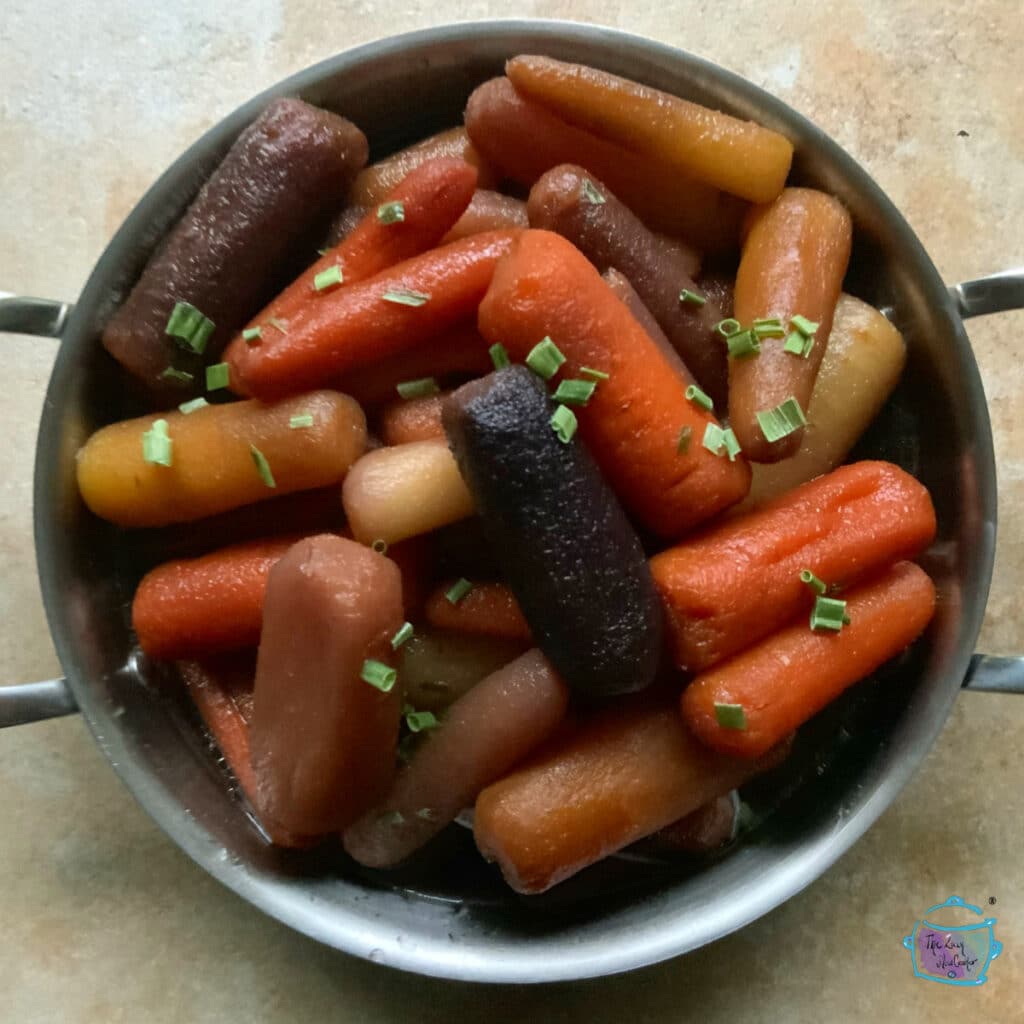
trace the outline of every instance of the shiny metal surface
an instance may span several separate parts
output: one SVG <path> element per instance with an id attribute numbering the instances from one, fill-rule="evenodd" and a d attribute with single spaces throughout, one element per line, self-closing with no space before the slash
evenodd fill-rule
<path id="1" fill-rule="evenodd" d="M 971 660 L 968 671 L 963 683 L 963 687 L 972 691 L 1023 694 L 1024 690 L 1024 657 L 1001 657 L 977 654 Z"/>
<path id="2" fill-rule="evenodd" d="M 809 884 L 854 843 L 892 801 L 935 741 L 967 672 L 987 596 L 995 532 L 995 473 L 989 420 L 980 378 L 956 305 L 906 222 L 865 172 L 824 134 L 781 102 L 731 73 L 670 47 L 607 29 L 550 22 L 467 23 L 397 37 L 344 53 L 281 83 L 232 114 L 191 147 L 146 194 L 102 255 L 68 323 L 49 388 L 36 461 L 35 524 L 40 576 L 53 637 L 76 700 L 109 760 L 145 808 L 191 857 L 244 898 L 293 927 L 342 950 L 406 970 L 474 981 L 538 982 L 621 972 L 694 949 L 759 917 Z M 432 866 L 399 876 L 370 875 L 339 858 L 290 857 L 266 846 L 245 818 L 177 694 L 174 676 L 133 660 L 126 610 L 134 581 L 145 566 L 128 558 L 116 534 L 83 511 L 74 485 L 74 452 L 91 430 L 118 415 L 120 398 L 97 334 L 165 229 L 179 216 L 205 175 L 271 95 L 294 94 L 344 113 L 365 128 L 377 155 L 457 121 L 468 93 L 518 51 L 589 63 L 766 124 L 796 142 L 795 178 L 838 194 L 852 212 L 857 234 L 847 289 L 892 312 L 910 347 L 909 372 L 861 452 L 897 460 L 924 481 L 936 499 L 940 535 L 927 565 L 940 591 L 940 611 L 924 641 L 887 672 L 886 686 L 864 684 L 801 731 L 801 747 L 773 786 L 779 796 L 763 823 L 727 857 L 696 868 L 590 871 L 543 898 L 522 899 L 507 891 L 456 834 Z M 940 437 L 917 426 L 941 402 L 947 426 Z"/>
<path id="3" fill-rule="evenodd" d="M 74 713 L 79 709 L 65 679 L 55 679 L 41 682 L 3 686 L 0 690 L 0 728 L 24 724 Z"/>
<path id="4" fill-rule="evenodd" d="M 958 312 L 963 319 L 1017 309 L 1024 308 L 1024 266 L 952 286 L 950 291 Z"/>
<path id="5" fill-rule="evenodd" d="M 18 333 L 43 337 L 60 338 L 73 308 L 71 304 L 48 299 L 14 296 L 5 292 L 0 292 L 0 332 Z"/>

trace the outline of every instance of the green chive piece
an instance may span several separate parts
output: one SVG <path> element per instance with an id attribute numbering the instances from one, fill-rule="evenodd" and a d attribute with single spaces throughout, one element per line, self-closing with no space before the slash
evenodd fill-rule
<path id="1" fill-rule="evenodd" d="M 792 331 L 786 338 L 783 347 L 784 352 L 798 356 L 803 356 L 806 339 L 797 331 Z"/>
<path id="2" fill-rule="evenodd" d="M 437 719 L 433 713 L 429 711 L 413 711 L 405 715 L 405 722 L 409 729 L 413 733 L 417 733 L 431 729 L 436 728 L 439 723 Z"/>
<path id="3" fill-rule="evenodd" d="M 143 460 L 147 463 L 170 467 L 173 460 L 173 442 L 168 433 L 168 424 L 166 419 L 158 419 L 153 422 L 150 430 L 144 432 L 142 436 L 142 444 Z"/>
<path id="4" fill-rule="evenodd" d="M 385 815 L 385 820 L 391 825 L 395 827 L 402 826 L 405 822 L 405 818 L 401 811 L 395 811 Z"/>
<path id="5" fill-rule="evenodd" d="M 817 595 L 825 595 L 828 586 L 809 569 L 802 569 L 799 575 L 800 581 L 814 590 Z"/>
<path id="6" fill-rule="evenodd" d="M 566 361 L 565 357 L 554 343 L 550 337 L 546 337 L 531 349 L 525 360 L 527 366 L 545 380 L 550 380 Z"/>
<path id="7" fill-rule="evenodd" d="M 463 577 L 458 580 L 446 591 L 445 596 L 451 605 L 456 605 L 473 589 L 473 585 L 467 578 Z"/>
<path id="8" fill-rule="evenodd" d="M 419 818 L 430 821 L 436 820 L 437 815 L 434 809 L 428 807 L 424 807 L 417 810 L 415 815 Z"/>
<path id="9" fill-rule="evenodd" d="M 814 336 L 810 336 L 805 339 L 802 355 L 805 360 L 809 356 L 814 346 L 816 340 Z"/>
<path id="10" fill-rule="evenodd" d="M 387 693 L 392 690 L 397 680 L 397 671 L 393 668 L 382 662 L 372 659 L 365 659 L 360 674 L 361 679 L 382 692 Z"/>
<path id="11" fill-rule="evenodd" d="M 331 248 L 321 248 L 317 250 L 318 256 L 322 257 L 327 255 L 328 253 L 332 251 Z"/>
<path id="12" fill-rule="evenodd" d="M 262 328 L 258 326 L 257 327 L 245 329 L 242 333 L 243 340 L 250 345 L 261 338 L 262 332 Z"/>
<path id="13" fill-rule="evenodd" d="M 205 407 L 209 404 L 206 399 L 201 396 L 190 401 L 180 404 L 178 408 L 180 412 L 186 415 Z"/>
<path id="14" fill-rule="evenodd" d="M 754 329 L 739 331 L 728 336 L 726 340 L 729 356 L 736 359 L 753 357 L 760 353 L 760 340 Z"/>
<path id="15" fill-rule="evenodd" d="M 720 321 L 715 325 L 715 329 L 722 337 L 727 338 L 737 333 L 741 330 L 741 325 L 739 321 L 733 318 L 727 318 Z"/>
<path id="16" fill-rule="evenodd" d="M 161 372 L 160 379 L 173 381 L 177 383 L 188 384 L 194 380 L 193 374 L 169 366 Z"/>
<path id="17" fill-rule="evenodd" d="M 225 362 L 221 362 L 207 367 L 205 373 L 206 387 L 207 391 L 217 390 L 227 388 L 229 384 L 229 365 Z"/>
<path id="18" fill-rule="evenodd" d="M 814 335 L 821 324 L 809 320 L 801 315 L 797 314 L 790 318 L 790 325 L 806 338 Z"/>
<path id="19" fill-rule="evenodd" d="M 255 446 L 250 443 L 250 453 L 255 466 L 263 483 L 269 488 L 276 488 L 276 482 L 274 478 L 269 464 L 263 453 Z"/>
<path id="20" fill-rule="evenodd" d="M 576 432 L 578 424 L 576 416 L 568 406 L 559 404 L 556 408 L 549 421 L 551 426 L 559 440 L 564 444 L 569 444 Z"/>
<path id="21" fill-rule="evenodd" d="M 268 325 L 273 327 L 281 333 L 284 334 L 288 333 L 287 328 L 288 326 L 287 321 L 274 317 L 268 319 Z"/>
<path id="22" fill-rule="evenodd" d="M 314 289 L 318 292 L 322 292 L 343 283 L 343 275 L 342 268 L 336 264 L 316 274 L 314 278 Z"/>
<path id="23" fill-rule="evenodd" d="M 430 298 L 429 294 L 411 290 L 398 289 L 386 291 L 382 296 L 382 300 L 395 304 L 411 307 L 420 307 L 426 304 Z"/>
<path id="24" fill-rule="evenodd" d="M 610 375 L 603 371 L 588 367 L 580 367 L 579 372 L 581 375 L 589 377 L 597 381 L 608 380 Z"/>
<path id="25" fill-rule="evenodd" d="M 744 707 L 740 704 L 719 703 L 715 702 L 714 707 L 717 722 L 723 729 L 744 730 L 748 727 Z"/>
<path id="26" fill-rule="evenodd" d="M 588 203 L 598 205 L 605 204 L 606 200 L 604 196 L 596 187 L 590 179 L 584 178 L 581 184 L 581 195 Z"/>
<path id="27" fill-rule="evenodd" d="M 696 384 L 692 384 L 686 388 L 685 398 L 707 412 L 713 410 L 714 406 L 713 400 L 701 389 Z"/>
<path id="28" fill-rule="evenodd" d="M 734 462 L 737 456 L 742 450 L 734 431 L 730 427 L 723 430 L 723 438 L 725 446 L 726 454 L 730 462 Z"/>
<path id="29" fill-rule="evenodd" d="M 846 611 L 846 601 L 820 595 L 816 597 L 815 604 L 810 617 L 810 628 L 815 631 L 824 630 L 839 632 L 849 621 Z"/>
<path id="30" fill-rule="evenodd" d="M 706 302 L 706 297 L 697 292 L 683 288 L 678 296 L 681 303 L 702 307 Z"/>
<path id="31" fill-rule="evenodd" d="M 377 209 L 377 216 L 380 223 L 388 225 L 405 221 L 404 204 L 400 201 L 391 201 L 379 205 Z"/>
<path id="32" fill-rule="evenodd" d="M 754 320 L 752 330 L 758 338 L 773 337 L 784 337 L 786 332 L 781 320 L 778 318 L 763 318 Z"/>
<path id="33" fill-rule="evenodd" d="M 689 426 L 685 426 L 681 429 L 677 443 L 677 454 L 684 454 L 688 452 L 692 438 L 692 428 Z"/>
<path id="34" fill-rule="evenodd" d="M 432 377 L 426 377 L 397 383 L 396 390 L 400 397 L 406 400 L 438 394 L 440 389 L 436 379 Z"/>
<path id="35" fill-rule="evenodd" d="M 756 418 L 768 442 L 773 443 L 789 435 L 806 425 L 807 420 L 796 398 L 791 396 L 774 408 L 756 412 Z"/>
<path id="36" fill-rule="evenodd" d="M 289 419 L 289 429 L 303 429 L 312 427 L 315 423 L 312 414 L 306 413 L 293 416 Z"/>
<path id="37" fill-rule="evenodd" d="M 393 650 L 398 650 L 414 633 L 414 628 L 410 622 L 406 621 L 393 636 L 390 642 Z"/>
<path id="38" fill-rule="evenodd" d="M 215 325 L 195 307 L 189 303 L 178 301 L 172 311 L 164 332 L 173 337 L 183 347 L 197 354 L 202 354 Z"/>
<path id="39" fill-rule="evenodd" d="M 709 422 L 706 427 L 702 442 L 702 446 L 717 456 L 721 456 L 725 454 L 726 443 L 724 430 L 717 424 L 713 422 Z"/>
<path id="40" fill-rule="evenodd" d="M 593 381 L 588 381 L 569 379 L 560 382 L 554 394 L 554 400 L 571 405 L 585 406 L 589 401 L 595 390 L 597 384 Z"/>
<path id="41" fill-rule="evenodd" d="M 381 555 L 385 555 L 388 549 L 388 544 L 383 538 L 377 538 L 370 545 L 372 550 Z"/>
<path id="42" fill-rule="evenodd" d="M 509 367 L 511 363 L 508 353 L 504 345 L 497 343 L 489 347 L 489 354 L 495 370 L 499 370 Z"/>

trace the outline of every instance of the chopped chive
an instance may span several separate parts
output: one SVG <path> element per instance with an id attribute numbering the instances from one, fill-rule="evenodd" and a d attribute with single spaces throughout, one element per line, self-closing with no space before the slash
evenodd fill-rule
<path id="1" fill-rule="evenodd" d="M 229 365 L 225 362 L 221 362 L 207 367 L 205 372 L 206 390 L 211 391 L 227 388 L 229 384 Z"/>
<path id="2" fill-rule="evenodd" d="M 434 808 L 424 807 L 416 810 L 416 816 L 421 819 L 431 821 L 436 820 L 437 814 Z"/>
<path id="3" fill-rule="evenodd" d="M 715 331 L 725 338 L 727 338 L 741 330 L 741 325 L 739 321 L 733 318 L 727 318 L 718 322 L 715 326 Z"/>
<path id="4" fill-rule="evenodd" d="M 734 431 L 731 427 L 723 429 L 723 438 L 727 455 L 730 462 L 734 462 L 737 456 L 742 450 Z"/>
<path id="5" fill-rule="evenodd" d="M 593 381 L 585 381 L 573 379 L 568 379 L 560 382 L 553 396 L 555 401 L 559 401 L 571 405 L 586 406 L 593 394 L 597 384 Z"/>
<path id="6" fill-rule="evenodd" d="M 391 201 L 379 205 L 377 209 L 377 216 L 380 223 L 387 225 L 404 222 L 405 218 L 403 201 Z"/>
<path id="7" fill-rule="evenodd" d="M 703 447 L 719 457 L 725 453 L 725 434 L 723 429 L 712 421 L 707 423 L 702 442 Z"/>
<path id="8" fill-rule="evenodd" d="M 268 325 L 273 327 L 281 333 L 286 334 L 288 333 L 287 329 L 288 325 L 286 320 L 274 317 L 268 319 Z"/>
<path id="9" fill-rule="evenodd" d="M 190 401 L 180 404 L 178 408 L 180 412 L 187 415 L 209 404 L 206 399 L 201 396 Z"/>
<path id="10" fill-rule="evenodd" d="M 440 389 L 436 380 L 433 376 L 400 382 L 395 387 L 400 397 L 406 400 L 433 395 L 439 393 Z"/>
<path id="11" fill-rule="evenodd" d="M 193 374 L 169 366 L 160 373 L 160 379 L 165 380 L 170 380 L 182 384 L 190 384 L 194 379 Z"/>
<path id="12" fill-rule="evenodd" d="M 743 705 L 739 704 L 719 703 L 715 702 L 714 706 L 716 721 L 723 729 L 744 730 L 748 727 L 745 712 Z"/>
<path id="13" fill-rule="evenodd" d="M 360 674 L 361 679 L 382 692 L 387 693 L 392 690 L 397 680 L 397 671 L 384 663 L 373 659 L 365 659 Z"/>
<path id="14" fill-rule="evenodd" d="M 338 285 L 342 284 L 344 279 L 342 269 L 339 265 L 336 264 L 316 274 L 314 278 L 314 289 L 318 292 L 322 292 Z"/>
<path id="15" fill-rule="evenodd" d="M 684 454 L 688 452 L 692 438 L 692 428 L 689 426 L 684 426 L 680 432 L 677 443 L 677 454 Z"/>
<path id="16" fill-rule="evenodd" d="M 838 633 L 850 621 L 846 613 L 846 601 L 820 595 L 816 597 L 815 604 L 810 617 L 810 628 L 815 631 L 822 630 L 830 630 Z"/>
<path id="17" fill-rule="evenodd" d="M 413 307 L 420 307 L 427 303 L 430 298 L 430 294 L 410 290 L 397 289 L 386 291 L 382 296 L 382 300 L 395 304 Z"/>
<path id="18" fill-rule="evenodd" d="M 289 429 L 300 429 L 309 428 L 314 425 L 314 419 L 312 414 L 306 413 L 289 417 Z"/>
<path id="19" fill-rule="evenodd" d="M 569 444 L 576 432 L 578 424 L 576 416 L 568 406 L 559 404 L 556 408 L 549 421 L 551 426 L 559 440 L 564 444 Z"/>
<path id="20" fill-rule="evenodd" d="M 414 628 L 410 622 L 406 621 L 393 636 L 390 641 L 392 649 L 396 650 L 402 646 L 414 633 Z"/>
<path id="21" fill-rule="evenodd" d="M 511 362 L 506 347 L 499 342 L 489 347 L 489 354 L 496 371 L 510 366 Z"/>
<path id="22" fill-rule="evenodd" d="M 317 249 L 318 256 L 322 257 L 326 255 L 333 250 L 329 248 L 321 248 Z"/>
<path id="23" fill-rule="evenodd" d="M 739 331 L 728 336 L 726 340 L 729 357 L 737 359 L 747 358 L 760 354 L 760 340 L 754 329 Z"/>
<path id="24" fill-rule="evenodd" d="M 162 418 L 154 421 L 150 430 L 144 432 L 142 436 L 142 446 L 143 460 L 147 463 L 171 467 L 173 459 L 173 442 L 168 433 L 168 425 L 167 420 Z"/>
<path id="25" fill-rule="evenodd" d="M 706 301 L 706 297 L 697 292 L 685 288 L 680 291 L 679 297 L 680 303 L 701 307 L 705 305 Z"/>
<path id="26" fill-rule="evenodd" d="M 588 203 L 598 205 L 605 204 L 606 200 L 604 195 L 599 191 L 590 179 L 584 178 L 581 184 L 581 195 Z"/>
<path id="27" fill-rule="evenodd" d="M 789 435 L 806 425 L 807 420 L 796 398 L 791 396 L 774 408 L 756 412 L 756 418 L 768 442 L 773 443 Z"/>
<path id="28" fill-rule="evenodd" d="M 758 338 L 784 337 L 785 330 L 781 320 L 778 318 L 763 318 L 754 320 L 752 330 Z"/>
<path id="29" fill-rule="evenodd" d="M 814 335 L 821 324 L 809 320 L 801 315 L 798 314 L 791 317 L 789 322 L 791 326 L 806 338 Z"/>
<path id="30" fill-rule="evenodd" d="M 385 555 L 388 549 L 388 544 L 384 539 L 380 538 L 374 540 L 370 546 L 372 550 L 381 555 Z"/>
<path id="31" fill-rule="evenodd" d="M 183 347 L 197 354 L 202 354 L 215 325 L 195 307 L 187 302 L 178 301 L 175 306 L 167 322 L 165 333 L 173 337 Z"/>
<path id="32" fill-rule="evenodd" d="M 389 824 L 395 827 L 402 826 L 405 822 L 405 818 L 402 812 L 396 810 L 385 815 L 383 819 Z"/>
<path id="33" fill-rule="evenodd" d="M 257 327 L 244 329 L 242 333 L 243 340 L 250 345 L 261 338 L 262 332 L 262 328 L 258 326 Z"/>
<path id="34" fill-rule="evenodd" d="M 276 488 L 276 482 L 274 478 L 269 464 L 263 453 L 255 446 L 250 443 L 250 453 L 255 466 L 263 483 L 269 488 Z"/>
<path id="35" fill-rule="evenodd" d="M 713 410 L 714 404 L 712 399 L 701 389 L 696 384 L 692 384 L 687 387 L 685 394 L 686 399 L 692 402 L 703 410 L 708 411 Z"/>
<path id="36" fill-rule="evenodd" d="M 588 367 L 583 366 L 578 370 L 581 375 L 586 376 L 598 381 L 608 380 L 610 375 L 603 371 Z"/>
<path id="37" fill-rule="evenodd" d="M 451 605 L 456 605 L 473 589 L 473 585 L 467 578 L 463 577 L 457 581 L 446 591 L 445 596 Z"/>
<path id="38" fill-rule="evenodd" d="M 792 331 L 786 338 L 783 347 L 784 352 L 798 356 L 804 356 L 804 352 L 808 341 L 813 341 L 813 339 L 807 339 L 797 331 Z"/>
<path id="39" fill-rule="evenodd" d="M 799 575 L 800 581 L 814 590 L 817 595 L 825 595 L 828 586 L 809 569 L 803 569 Z"/>
<path id="40" fill-rule="evenodd" d="M 411 732 L 417 733 L 431 729 L 436 728 L 439 723 L 437 719 L 433 713 L 429 711 L 413 711 L 405 714 L 405 722 Z"/>
<path id="41" fill-rule="evenodd" d="M 554 343 L 550 337 L 546 337 L 531 349 L 525 360 L 527 366 L 543 379 L 548 380 L 552 378 L 566 361 L 565 357 Z"/>

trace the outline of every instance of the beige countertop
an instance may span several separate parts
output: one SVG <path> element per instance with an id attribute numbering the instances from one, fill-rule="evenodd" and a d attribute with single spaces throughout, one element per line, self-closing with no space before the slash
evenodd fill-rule
<path id="1" fill-rule="evenodd" d="M 31 1022 L 426 1021 L 649 1021 L 810 1022 L 962 1020 L 981 1023 L 1024 1020 L 1024 758 L 1024 700 L 980 694 L 962 697 L 927 764 L 874 829 L 819 882 L 753 926 L 688 957 L 614 979 L 537 989 L 490 989 L 418 979 L 327 951 L 260 915 L 206 876 L 157 830 L 114 776 L 80 720 L 72 718 L 0 733 L 0 1021 Z M 249 0 L 244 3 L 6 0 L 0 29 L 0 289 L 74 299 L 107 239 L 149 183 L 193 138 L 248 96 L 302 66 L 361 41 L 446 20 L 517 13 L 609 23 L 693 50 L 773 90 L 828 131 L 863 163 L 905 213 L 949 282 L 1024 263 L 1024 23 L 1020 0 L 978 0 L 967 8 L 947 0 L 749 0 L 739 5 L 672 0 L 524 2 L 515 10 L 487 0 L 380 3 Z M 47 341 L 4 337 L 5 399 L 0 410 L 0 681 L 17 682 L 59 674 L 38 594 L 30 522 L 32 452 L 54 347 Z M 992 653 L 1024 652 L 1020 583 L 1024 565 L 1024 313 L 971 322 L 970 331 L 989 396 L 1000 468 L 1000 531 L 995 578 L 981 645 Z M 900 940 L 923 910 L 954 893 L 990 908 L 1006 950 L 982 989 L 960 990 L 915 980 Z"/>

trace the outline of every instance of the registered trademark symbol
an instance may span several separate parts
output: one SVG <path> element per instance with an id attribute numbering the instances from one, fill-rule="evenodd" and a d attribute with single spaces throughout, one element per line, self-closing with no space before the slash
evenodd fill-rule
<path id="1" fill-rule="evenodd" d="M 996 897 L 992 896 L 991 895 L 988 899 L 988 904 L 993 905 L 997 903 Z"/>

